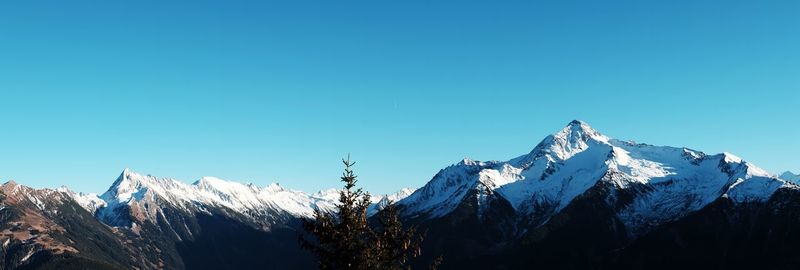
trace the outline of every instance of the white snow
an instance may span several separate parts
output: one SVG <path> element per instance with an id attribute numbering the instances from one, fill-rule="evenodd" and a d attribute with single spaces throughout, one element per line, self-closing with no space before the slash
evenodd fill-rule
<path id="1" fill-rule="evenodd" d="M 403 212 L 410 215 L 425 212 L 433 216 L 438 216 L 448 213 L 460 203 L 468 191 L 476 187 L 480 178 L 477 173 L 488 167 L 492 167 L 493 163 L 475 162 L 466 159 L 461 162 L 450 166 L 437 173 L 432 180 L 427 183 L 424 187 L 417 190 L 409 196 L 397 203 L 408 208 Z"/>
<path id="2" fill-rule="evenodd" d="M 100 201 L 104 202 L 107 207 L 100 209 L 98 216 L 107 221 L 117 219 L 114 209 L 120 206 L 138 204 L 150 205 L 154 204 L 158 205 L 167 204 L 178 209 L 188 212 L 203 212 L 212 207 L 224 207 L 255 220 L 268 221 L 277 217 L 288 215 L 294 217 L 312 217 L 316 209 L 325 212 L 332 212 L 339 200 L 339 189 L 330 189 L 311 194 L 305 192 L 287 189 L 275 183 L 262 187 L 251 184 L 245 184 L 213 177 L 204 177 L 191 184 L 169 178 L 158 178 L 153 176 L 139 174 L 126 168 L 109 190 L 100 197 Z M 404 189 L 397 193 L 373 197 L 373 201 L 377 205 L 381 202 L 385 205 L 389 200 L 396 201 L 406 197 L 412 190 Z M 94 202 L 90 195 L 76 196 L 77 200 L 90 201 Z M 147 212 L 150 218 L 154 218 L 161 213 L 157 210 Z M 92 204 L 87 202 L 82 204 L 90 205 L 89 210 Z"/>
<path id="3" fill-rule="evenodd" d="M 593 185 L 604 173 L 607 166 L 604 162 L 611 152 L 610 138 L 599 133 L 582 121 L 574 121 L 560 131 L 547 137 L 529 153 L 506 162 L 480 162 L 466 159 L 441 171 L 425 186 L 399 203 L 408 207 L 406 215 L 426 214 L 430 217 L 437 217 L 448 213 L 456 207 L 470 190 L 478 190 L 479 199 L 486 198 L 482 194 L 496 191 L 510 202 L 516 209 L 526 212 L 533 212 L 536 205 L 547 205 L 547 207 L 559 209 Z"/>
<path id="4" fill-rule="evenodd" d="M 631 189 L 638 190 L 634 199 L 619 212 L 619 218 L 635 232 L 674 219 L 699 209 L 720 197 L 726 197 L 736 202 L 744 202 L 766 199 L 780 187 L 785 186 L 785 182 L 771 176 L 767 172 L 729 153 L 710 156 L 692 149 L 649 145 L 613 139 L 599 133 L 584 122 L 574 120 L 563 129 L 547 137 L 528 154 L 503 162 L 482 162 L 467 159 L 442 170 L 425 186 L 399 203 L 408 207 L 404 215 L 424 215 L 428 217 L 437 217 L 451 212 L 471 189 L 478 193 L 479 200 L 495 192 L 510 202 L 519 213 L 530 215 L 537 214 L 543 220 L 563 209 L 575 198 L 601 181 L 611 184 L 619 190 Z"/>
<path id="5" fill-rule="evenodd" d="M 742 203 L 743 202 L 762 201 L 766 200 L 777 190 L 782 187 L 788 186 L 787 182 L 779 181 L 775 181 L 774 178 L 755 176 L 756 177 L 742 178 L 738 178 L 726 193 L 724 196 L 728 197 L 734 201 Z"/>
<path id="6" fill-rule="evenodd" d="M 613 139 L 598 132 L 584 122 L 574 120 L 563 129 L 545 138 L 528 153 L 508 161 L 478 161 L 467 158 L 440 171 L 423 187 L 417 190 L 405 189 L 393 194 L 372 196 L 368 213 L 374 214 L 391 202 L 396 202 L 403 207 L 403 215 L 433 218 L 451 213 L 470 193 L 476 196 L 479 216 L 487 209 L 489 199 L 500 198 L 507 200 L 520 215 L 543 221 L 565 208 L 577 197 L 598 184 L 613 188 L 606 201 L 619 202 L 621 194 L 630 195 L 619 207 L 617 216 L 634 235 L 652 227 L 679 218 L 699 209 L 720 198 L 727 198 L 736 203 L 743 203 L 766 200 L 778 189 L 784 187 L 798 188 L 793 183 L 800 183 L 800 176 L 787 172 L 777 178 L 766 171 L 730 153 L 711 155 L 687 148 L 656 146 Z M 109 190 L 102 195 L 78 193 L 62 188 L 57 190 L 71 197 L 84 208 L 106 221 L 115 219 L 120 206 L 137 206 L 146 217 L 154 219 L 164 214 L 158 209 L 166 205 L 192 213 L 208 211 L 212 207 L 222 207 L 256 220 L 269 220 L 280 216 L 311 217 L 315 210 L 332 211 L 338 202 L 339 189 L 329 189 L 311 194 L 284 188 L 278 184 L 271 184 L 263 187 L 206 176 L 191 184 L 173 179 L 144 175 L 125 169 Z M 45 203 L 35 196 L 28 199 L 41 209 L 45 208 Z M 14 193 L 20 188 L 11 182 L 8 187 Z"/>
<path id="7" fill-rule="evenodd" d="M 82 207 L 94 215 L 97 209 L 101 208 L 106 206 L 106 203 L 95 193 L 82 193 L 84 192 L 77 193 L 64 186 L 61 187 L 56 190 L 62 192 L 70 196 L 74 200 Z"/>
<path id="8" fill-rule="evenodd" d="M 31 247 L 23 258 L 21 258 L 20 262 L 24 262 L 28 260 L 33 255 L 37 252 L 37 249 L 32 247 Z"/>
<path id="9" fill-rule="evenodd" d="M 145 176 L 126 169 L 110 189 L 101 197 L 110 207 L 104 212 L 111 212 L 115 205 L 133 204 L 148 200 L 152 197 L 179 209 L 190 210 L 203 210 L 204 207 L 221 206 L 249 216 L 272 216 L 286 213 L 298 217 L 311 217 L 315 209 L 327 211 L 334 205 L 327 199 L 303 192 L 285 189 L 276 183 L 263 187 L 224 180 L 214 177 L 204 177 L 192 184 L 187 184 L 181 181 L 169 178 L 159 178 L 149 175 Z"/>
<path id="10" fill-rule="evenodd" d="M 371 204 L 368 210 L 368 215 L 373 215 L 378 212 L 391 203 L 395 203 L 405 198 L 414 192 L 414 189 L 408 188 L 402 188 L 400 191 L 390 194 L 371 196 Z M 338 201 L 338 193 L 336 198 Z"/>

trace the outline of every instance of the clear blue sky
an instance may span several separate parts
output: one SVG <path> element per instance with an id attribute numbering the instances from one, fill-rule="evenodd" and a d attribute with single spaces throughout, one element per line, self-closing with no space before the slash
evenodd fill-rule
<path id="1" fill-rule="evenodd" d="M 480 160 L 505 160 L 527 152 L 545 136 L 560 129 L 572 119 L 582 119 L 609 136 L 660 145 L 686 146 L 712 153 L 729 151 L 773 172 L 800 169 L 800 113 L 800 1 L 220 1 L 3 1 L 0 5 L 0 178 L 38 187 L 70 186 L 79 191 L 103 192 L 126 166 L 143 173 L 192 181 L 207 175 L 263 185 L 276 180 L 287 187 L 310 191 L 339 186 L 340 157 L 352 152 L 363 185 L 375 194 L 423 185 L 440 169 L 466 156 Z"/>

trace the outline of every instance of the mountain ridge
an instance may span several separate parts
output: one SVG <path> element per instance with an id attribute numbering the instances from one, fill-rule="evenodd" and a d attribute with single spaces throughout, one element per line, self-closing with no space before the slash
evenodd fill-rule
<path id="1" fill-rule="evenodd" d="M 786 173 L 778 177 L 730 153 L 709 154 L 685 147 L 656 146 L 615 139 L 602 134 L 583 121 L 576 120 L 543 139 L 528 152 L 505 161 L 479 161 L 466 158 L 442 169 L 420 189 L 403 189 L 395 193 L 373 196 L 368 213 L 373 216 L 390 202 L 396 202 L 403 222 L 428 232 L 420 265 L 426 265 L 437 253 L 451 259 L 442 267 L 449 269 L 477 267 L 519 266 L 530 263 L 557 268 L 583 268 L 589 265 L 608 265 L 616 267 L 637 261 L 638 256 L 660 257 L 647 252 L 661 247 L 655 239 L 669 238 L 672 229 L 688 234 L 711 230 L 702 222 L 709 220 L 730 226 L 729 238 L 778 231 L 792 239 L 795 213 L 790 206 L 800 204 L 800 188 L 792 181 L 794 174 Z M 276 183 L 263 186 L 224 180 L 216 177 L 203 177 L 191 183 L 141 174 L 125 168 L 104 194 L 76 193 L 65 187 L 54 189 L 32 189 L 10 181 L 0 188 L 0 217 L 7 219 L 0 231 L 9 245 L 4 251 L 8 258 L 1 262 L 7 268 L 64 262 L 104 266 L 91 268 L 118 269 L 130 264 L 142 269 L 188 269 L 201 267 L 255 269 L 311 268 L 310 255 L 300 251 L 296 238 L 301 231 L 300 220 L 312 217 L 315 210 L 333 211 L 338 199 L 338 189 L 327 189 L 312 193 L 287 189 Z M 575 259 L 572 267 L 559 266 L 560 261 L 547 259 L 565 255 Z M 761 228 L 748 227 L 753 221 L 739 221 L 740 217 L 755 218 Z M 642 247 L 640 251 L 628 251 L 627 246 Z M 739 252 L 750 251 L 744 244 Z M 102 244 L 86 239 L 102 239 Z"/>
<path id="2" fill-rule="evenodd" d="M 665 222 L 699 209 L 720 197 L 729 197 L 739 202 L 768 199 L 778 188 L 794 186 L 729 153 L 710 155 L 689 148 L 646 145 L 613 139 L 600 133 L 583 121 L 575 120 L 559 131 L 546 137 L 528 153 L 506 161 L 490 161 L 484 162 L 467 159 L 443 169 L 427 184 L 399 203 L 404 208 L 404 216 L 426 215 L 430 218 L 437 218 L 452 212 L 464 199 L 469 190 L 476 190 L 477 195 L 490 193 L 508 201 L 518 213 L 525 215 L 536 215 L 529 218 L 544 221 L 565 207 L 575 198 L 600 181 L 608 181 L 621 190 L 633 185 L 646 185 L 651 187 L 651 192 L 642 196 L 619 215 L 632 227 L 644 226 L 640 220 L 660 219 Z M 673 200 L 672 204 L 664 204 L 664 195 L 654 191 L 662 188 L 664 193 L 686 193 L 683 199 Z M 616 177 L 602 180 L 608 173 L 615 173 Z"/>

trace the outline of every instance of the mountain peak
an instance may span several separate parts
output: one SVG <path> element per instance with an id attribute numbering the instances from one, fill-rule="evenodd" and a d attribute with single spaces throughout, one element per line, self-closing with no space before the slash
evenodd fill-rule
<path id="1" fill-rule="evenodd" d="M 231 181 L 224 180 L 216 177 L 210 176 L 206 176 L 202 177 L 193 183 L 192 184 L 192 185 L 199 186 L 211 186 L 215 185 L 226 184 L 230 182 Z"/>
<path id="2" fill-rule="evenodd" d="M 524 168 L 532 165 L 535 160 L 549 156 L 545 159 L 553 161 L 558 160 L 565 160 L 587 149 L 592 145 L 602 144 L 609 145 L 612 139 L 600 133 L 585 122 L 580 120 L 573 120 L 567 124 L 564 128 L 553 134 L 547 136 L 534 147 L 529 153 L 508 161 L 515 166 Z"/>
<path id="3" fill-rule="evenodd" d="M 158 178 L 154 176 L 141 174 L 133 171 L 127 167 L 103 195 L 104 199 L 112 199 L 122 201 L 127 201 L 138 196 L 143 196 L 145 192 L 150 191 L 163 194 L 165 190 L 173 188 L 177 185 L 183 184 L 171 178 Z"/>
<path id="4" fill-rule="evenodd" d="M 133 175 L 140 175 L 140 174 L 131 169 L 126 167 L 126 169 L 125 167 L 121 173 L 120 172 L 120 177 L 123 178 L 128 178 Z"/>
<path id="5" fill-rule="evenodd" d="M 14 180 L 10 180 L 5 183 L 1 185 L 0 186 L 0 190 L 1 190 L 5 193 L 9 193 L 14 191 L 18 189 L 20 186 Z"/>
<path id="6" fill-rule="evenodd" d="M 267 190 L 271 192 L 278 192 L 286 190 L 278 183 L 271 183 L 265 187 L 264 186 L 264 190 Z"/>
<path id="7" fill-rule="evenodd" d="M 555 157 L 561 160 L 565 160 L 585 150 L 592 145 L 599 144 L 609 144 L 610 138 L 600 133 L 594 129 L 585 122 L 578 120 L 573 120 L 561 130 L 554 134 L 550 135 L 537 145 L 537 147 L 528 155 L 532 156 L 524 160 L 529 163 L 534 158 L 543 154 L 550 155 Z"/>
<path id="8" fill-rule="evenodd" d="M 468 157 L 464 157 L 458 164 L 471 166 L 475 165 L 479 165 L 480 162 L 472 159 Z"/>
<path id="9" fill-rule="evenodd" d="M 723 152 L 722 155 L 725 162 L 736 163 L 741 163 L 743 162 L 742 158 L 739 157 L 731 153 L 727 152 Z"/>
<path id="10" fill-rule="evenodd" d="M 142 176 L 129 168 L 125 168 L 120 174 L 117 179 L 112 186 L 112 187 L 117 186 L 123 182 L 127 180 L 130 180 L 136 178 L 140 178 L 135 176 Z"/>
<path id="11" fill-rule="evenodd" d="M 580 120 L 575 119 L 577 120 L 573 120 L 567 125 L 570 126 L 581 126 L 585 125 L 587 126 L 589 125 L 585 122 Z"/>
<path id="12" fill-rule="evenodd" d="M 574 120 L 569 123 L 560 131 L 552 136 L 565 138 L 572 137 L 577 137 L 582 139 L 593 138 L 599 139 L 601 141 L 606 141 L 609 139 L 607 137 L 601 134 L 593 128 L 587 123 L 583 121 L 579 120 Z"/>

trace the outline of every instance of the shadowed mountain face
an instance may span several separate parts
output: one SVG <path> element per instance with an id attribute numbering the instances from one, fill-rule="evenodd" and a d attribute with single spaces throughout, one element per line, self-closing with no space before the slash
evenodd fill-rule
<path id="1" fill-rule="evenodd" d="M 735 204 L 722 198 L 703 209 L 655 230 L 637 239 L 624 248 L 616 251 L 605 258 L 604 265 L 608 268 L 660 269 L 668 269 L 688 265 L 712 269 L 797 269 L 800 264 L 800 259 L 795 252 L 800 239 L 800 232 L 797 228 L 800 223 L 800 192 L 795 189 L 781 189 L 769 201 L 744 204 Z"/>
<path id="2" fill-rule="evenodd" d="M 573 121 L 561 130 L 545 138 L 528 153 L 506 161 L 481 162 L 467 159 L 441 170 L 423 187 L 374 198 L 370 213 L 376 213 L 390 201 L 396 201 L 405 224 L 415 226 L 426 233 L 422 256 L 413 263 L 422 268 L 440 254 L 444 257 L 443 269 L 651 269 L 685 267 L 791 269 L 800 267 L 800 256 L 793 255 L 792 247 L 800 242 L 800 190 L 786 173 L 779 178 L 729 153 L 710 155 L 693 149 L 647 145 L 608 138 L 582 121 Z M 299 220 L 311 217 L 314 210 L 331 211 L 336 204 L 337 190 L 309 193 L 284 189 L 277 184 L 261 187 L 208 177 L 191 184 L 171 179 L 142 175 L 126 169 L 104 195 L 79 194 L 66 190 L 36 190 L 9 182 L 0 189 L 2 232 L 2 269 L 314 269 L 313 256 L 298 248 Z"/>

